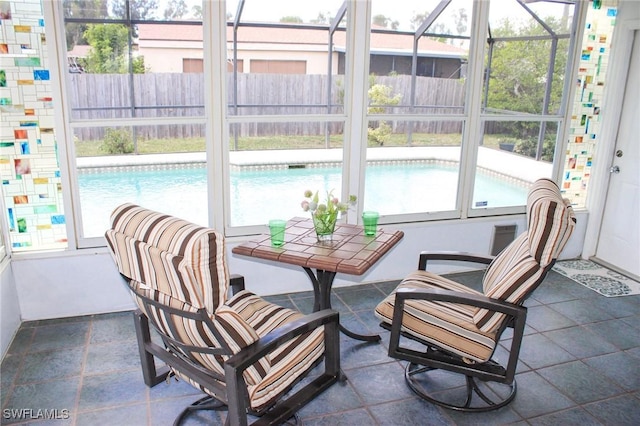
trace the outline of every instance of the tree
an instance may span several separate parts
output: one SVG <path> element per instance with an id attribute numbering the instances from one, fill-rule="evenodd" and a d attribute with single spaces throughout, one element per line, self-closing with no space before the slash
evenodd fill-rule
<path id="1" fill-rule="evenodd" d="M 487 103 L 490 108 L 538 114 L 542 114 L 543 103 L 547 80 L 547 75 L 552 45 L 551 40 L 546 39 L 542 40 L 533 39 L 527 40 L 502 41 L 495 43 L 491 63 L 489 90 Z M 549 111 L 553 113 L 559 109 L 564 82 L 564 72 L 566 64 L 566 52 L 568 48 L 568 41 L 560 39 L 555 59 L 551 93 Z M 549 35 L 537 22 L 532 21 L 526 26 L 516 29 L 509 20 L 505 18 L 500 26 L 492 29 L 493 37 L 519 37 Z M 554 18 L 548 17 L 543 20 L 556 32 L 561 33 L 562 29 L 559 22 Z"/>
<path id="2" fill-rule="evenodd" d="M 491 60 L 489 87 L 486 103 L 488 108 L 506 111 L 513 111 L 538 115 L 543 114 L 545 92 L 547 88 L 547 75 L 551 57 L 552 41 L 548 39 L 503 40 L 495 43 Z M 549 113 L 558 113 L 563 93 L 568 46 L 569 40 L 559 39 L 553 68 L 548 109 Z M 528 153 L 526 143 L 531 143 L 530 138 L 537 140 L 540 129 L 540 122 L 503 122 L 495 132 L 506 133 L 524 142 L 515 148 L 517 152 Z M 534 20 L 517 29 L 508 19 L 503 19 L 498 27 L 492 28 L 492 35 L 497 38 L 520 37 L 550 35 Z M 561 21 L 551 17 L 547 17 L 542 20 L 559 35 L 566 31 Z M 553 151 L 553 147 L 544 145 L 544 149 Z"/>
<path id="3" fill-rule="evenodd" d="M 141 20 L 152 19 L 157 11 L 158 7 L 158 0 L 125 0 L 118 2 L 114 2 L 112 7 L 113 15 L 118 18 L 123 19 L 127 18 L 127 4 L 129 5 L 130 19 Z"/>
<path id="4" fill-rule="evenodd" d="M 380 14 L 377 15 L 375 15 L 372 19 L 373 24 L 381 27 L 388 28 L 395 30 L 397 30 L 399 26 L 399 22 L 397 21 L 393 21 L 389 18 L 384 15 Z"/>
<path id="5" fill-rule="evenodd" d="M 318 14 L 317 18 L 311 20 L 310 23 L 317 24 L 330 24 L 333 19 L 331 12 L 327 11 L 326 13 L 320 12 Z"/>
<path id="6" fill-rule="evenodd" d="M 455 22 L 455 33 L 446 25 L 441 20 L 437 19 L 435 21 L 426 31 L 429 33 L 444 35 L 453 34 L 460 35 L 464 34 L 467 30 L 468 15 L 466 9 L 461 8 L 451 14 Z M 428 19 L 430 12 L 419 13 L 414 12 L 414 14 L 410 21 L 412 29 L 416 30 Z M 443 37 L 441 36 L 433 39 L 445 43 L 453 44 L 454 39 L 447 37 Z"/>
<path id="7" fill-rule="evenodd" d="M 415 13 L 411 20 L 410 20 L 412 28 L 416 30 L 427 20 L 430 14 L 428 11 L 423 13 Z M 452 32 L 444 24 L 440 22 L 435 21 L 426 31 L 430 33 L 445 34 L 449 34 Z"/>
<path id="8" fill-rule="evenodd" d="M 411 27 L 413 30 L 417 30 L 428 17 L 430 13 L 425 11 L 426 12 L 420 13 L 414 12 L 414 13 L 411 19 L 410 18 Z"/>
<path id="9" fill-rule="evenodd" d="M 192 15 L 195 19 L 199 19 L 200 21 L 203 17 L 202 5 L 195 5 L 193 6 L 192 7 Z M 227 21 L 229 21 L 232 14 L 228 13 L 227 14 Z"/>
<path id="10" fill-rule="evenodd" d="M 63 3 L 64 14 L 65 18 L 102 18 L 108 15 L 107 0 L 68 0 Z M 87 24 L 81 23 L 65 23 L 67 50 L 72 50 L 77 45 L 84 45 L 88 44 L 83 35 L 87 28 Z"/>
<path id="11" fill-rule="evenodd" d="M 466 9 L 461 8 L 456 12 L 454 14 L 456 25 L 456 29 L 458 36 L 466 33 L 468 26 L 468 15 Z"/>
<path id="12" fill-rule="evenodd" d="M 298 16 L 285 16 L 280 18 L 280 22 L 283 23 L 303 23 L 303 19 Z"/>
<path id="13" fill-rule="evenodd" d="M 164 19 L 169 20 L 174 20 L 182 18 L 188 11 L 188 7 L 185 0 L 170 0 L 167 5 L 164 12 Z"/>
<path id="14" fill-rule="evenodd" d="M 128 48 L 129 32 L 126 26 L 121 24 L 89 24 L 84 36 L 91 47 L 84 64 L 85 71 L 91 73 L 125 73 L 129 72 L 128 61 Z M 145 73 L 144 60 L 142 57 L 137 57 L 132 59 L 132 67 L 134 73 Z"/>

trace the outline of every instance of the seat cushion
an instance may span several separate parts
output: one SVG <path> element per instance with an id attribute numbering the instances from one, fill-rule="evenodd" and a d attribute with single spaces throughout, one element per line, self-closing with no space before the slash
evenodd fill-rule
<path id="1" fill-rule="evenodd" d="M 324 351 L 324 327 L 320 327 L 310 332 L 299 336 L 282 345 L 277 353 L 270 353 L 271 368 L 265 378 L 257 386 L 249 386 L 248 390 L 251 408 L 258 411 L 270 405 L 281 395 L 287 392 L 300 378 L 304 374 L 308 372 L 323 355 Z"/>
<path id="2" fill-rule="evenodd" d="M 274 351 L 259 360 L 244 371 L 243 376 L 247 386 L 251 409 L 257 412 L 269 406 L 280 396 L 288 391 L 292 385 L 320 359 L 324 352 L 324 328 L 320 327 L 312 331 L 297 337 L 281 345 Z M 299 312 L 273 304 L 248 291 L 244 290 L 237 294 L 211 316 L 212 322 L 234 354 L 272 331 L 304 316 Z M 152 306 L 147 307 L 138 296 L 134 298 L 144 314 L 160 328 L 161 332 L 173 338 L 197 347 L 221 347 L 212 331 L 201 322 L 179 317 L 175 315 L 167 316 L 166 311 Z M 164 305 L 191 313 L 196 313 L 197 309 L 177 299 L 134 282 L 135 291 Z M 218 356 L 194 351 L 184 355 L 196 359 L 202 366 L 224 376 L 223 363 L 229 356 Z M 171 369 L 176 375 L 206 393 L 224 400 L 225 396 L 216 394 L 216 390 L 204 386 L 191 378 L 183 370 Z M 169 322 L 173 323 L 172 327 L 168 326 Z"/>
<path id="3" fill-rule="evenodd" d="M 184 344 L 199 348 L 218 348 L 222 347 L 221 343 L 210 328 L 200 320 L 193 319 L 175 314 L 169 314 L 166 310 L 159 307 L 145 304 L 138 294 L 172 308 L 191 314 L 196 314 L 198 309 L 182 301 L 153 289 L 148 288 L 143 284 L 133 281 L 131 285 L 134 292 L 134 299 L 140 309 L 158 329 L 162 333 Z M 243 320 L 241 316 L 230 308 L 223 306 L 218 309 L 214 315 L 204 314 L 209 316 L 211 322 L 233 354 L 237 353 L 245 347 L 257 341 L 259 337 L 255 331 Z M 224 376 L 223 363 L 230 355 L 212 355 L 195 350 L 187 352 L 174 348 L 186 357 L 195 361 L 205 368 Z M 248 384 L 257 384 L 266 376 L 271 367 L 269 356 L 265 356 L 244 371 L 243 376 Z"/>
<path id="4" fill-rule="evenodd" d="M 297 382 L 300 376 L 305 373 L 321 358 L 324 352 L 324 327 L 320 327 L 310 332 L 299 336 L 285 343 L 269 354 L 270 369 L 265 377 L 257 384 L 248 388 L 250 403 L 252 410 L 259 411 L 268 406 Z M 257 333 L 261 337 L 280 327 L 303 317 L 302 313 L 270 303 L 248 291 L 241 291 L 230 299 L 226 305 L 238 313 Z"/>
<path id="5" fill-rule="evenodd" d="M 465 358 L 480 362 L 489 360 L 495 348 L 495 333 L 486 333 L 477 328 L 472 318 L 478 311 L 477 307 L 446 302 L 418 300 L 406 300 L 405 305 L 405 315 L 403 316 L 402 331 Z M 441 289 L 476 295 L 482 294 L 463 285 L 426 271 L 416 271 L 405 278 L 394 291 L 381 302 L 375 309 L 376 316 L 386 323 L 391 325 L 395 303 L 395 294 L 399 288 L 428 289 Z"/>

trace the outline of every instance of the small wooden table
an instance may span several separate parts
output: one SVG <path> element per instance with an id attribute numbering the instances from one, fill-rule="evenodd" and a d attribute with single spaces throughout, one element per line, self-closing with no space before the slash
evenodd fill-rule
<path id="1" fill-rule="evenodd" d="M 279 247 L 272 247 L 269 234 L 262 234 L 253 241 L 244 243 L 233 248 L 232 252 L 236 254 L 290 264 L 302 267 L 309 277 L 313 286 L 314 296 L 314 311 L 331 308 L 330 295 L 335 276 L 337 272 L 354 275 L 362 275 L 403 238 L 403 232 L 379 229 L 375 236 L 365 236 L 361 226 L 337 223 L 332 243 L 318 243 L 311 219 L 296 217 L 287 222 L 285 233 L 285 243 Z M 341 325 L 340 330 L 349 337 L 365 341 L 380 341 L 380 335 L 363 335 L 352 332 Z"/>

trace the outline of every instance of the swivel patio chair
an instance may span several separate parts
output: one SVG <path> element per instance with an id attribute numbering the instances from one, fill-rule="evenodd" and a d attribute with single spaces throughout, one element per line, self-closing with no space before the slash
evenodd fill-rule
<path id="1" fill-rule="evenodd" d="M 173 374 L 206 394 L 180 414 L 173 424 L 178 424 L 192 411 L 198 409 L 227 410 L 226 425 L 245 425 L 256 416 L 256 424 L 280 424 L 295 416 L 295 412 L 338 380 L 340 375 L 338 313 L 332 310 L 325 310 L 306 316 L 296 311 L 273 304 L 244 289 L 244 279 L 240 276 L 230 277 L 227 268 L 224 238 L 216 231 L 131 204 L 123 204 L 115 209 L 111 217 L 111 228 L 105 233 L 108 245 L 117 266 L 139 309 L 135 313 L 135 324 L 144 381 L 151 388 Z M 323 360 L 325 366 L 302 383 L 303 378 Z M 156 369 L 156 358 L 166 365 Z"/>
<path id="2" fill-rule="evenodd" d="M 418 270 L 409 275 L 375 309 L 376 316 L 382 321 L 380 325 L 390 331 L 389 356 L 401 360 L 408 361 L 405 371 L 405 379 L 409 387 L 419 396 L 436 404 L 459 411 L 488 411 L 503 407 L 513 400 L 516 394 L 515 372 L 524 331 L 527 309 L 521 304 L 541 283 L 559 255 L 571 235 L 576 223 L 572 208 L 567 200 L 563 200 L 556 184 L 549 179 L 540 179 L 533 184 L 528 194 L 527 205 L 528 230 L 520 235 L 496 257 L 454 252 L 424 252 L 420 254 Z M 482 292 L 427 271 L 427 264 L 429 260 L 470 262 L 488 265 L 482 281 Z M 498 344 L 506 328 L 513 328 L 512 334 L 506 334 L 503 344 Z M 502 345 L 510 347 L 506 355 Z M 506 363 L 499 360 L 508 356 Z"/>

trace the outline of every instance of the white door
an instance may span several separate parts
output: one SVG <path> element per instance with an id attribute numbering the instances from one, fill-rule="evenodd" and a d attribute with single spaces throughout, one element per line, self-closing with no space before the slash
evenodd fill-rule
<path id="1" fill-rule="evenodd" d="M 615 150 L 603 217 L 596 253 L 596 257 L 619 269 L 636 277 L 640 277 L 640 116 L 640 31 L 635 31 L 633 44 L 624 97 Z"/>

